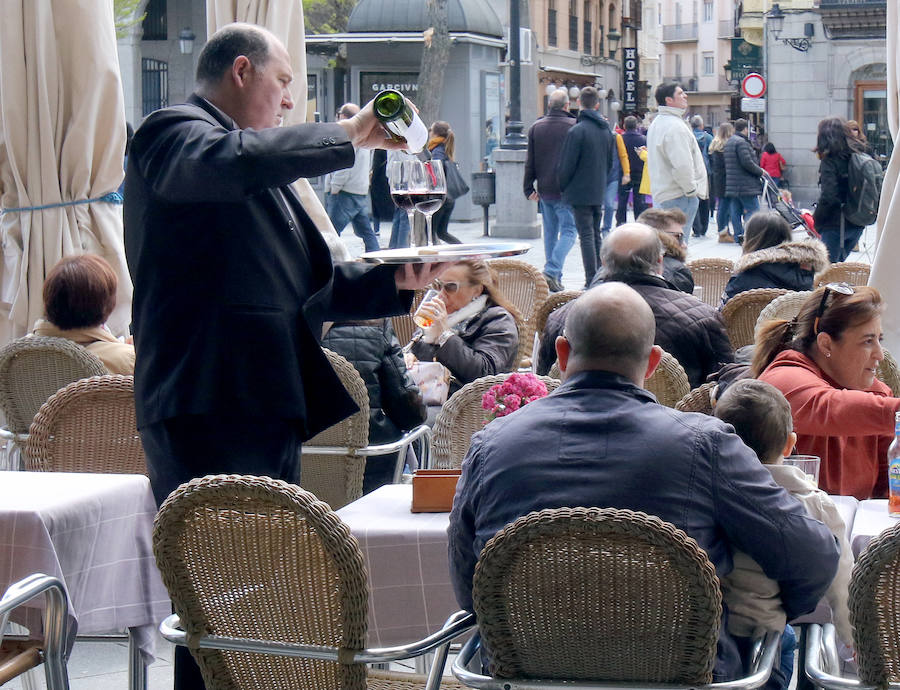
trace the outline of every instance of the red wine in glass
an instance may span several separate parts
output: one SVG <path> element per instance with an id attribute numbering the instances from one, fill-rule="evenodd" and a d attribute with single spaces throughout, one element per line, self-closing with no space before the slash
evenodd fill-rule
<path id="1" fill-rule="evenodd" d="M 415 202 L 410 193 L 406 191 L 391 192 L 391 197 L 394 204 L 399 208 L 405 211 L 410 212 L 415 209 Z"/>

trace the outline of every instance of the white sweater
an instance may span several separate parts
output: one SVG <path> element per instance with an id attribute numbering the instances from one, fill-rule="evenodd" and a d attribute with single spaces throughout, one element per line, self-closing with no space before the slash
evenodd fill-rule
<path id="1" fill-rule="evenodd" d="M 336 171 L 330 174 L 327 189 L 332 195 L 343 191 L 351 194 L 364 195 L 368 194 L 369 188 L 371 161 L 371 151 L 367 149 L 355 149 L 355 161 L 352 167 Z"/>
<path id="2" fill-rule="evenodd" d="M 696 138 L 687 123 L 683 119 L 685 110 L 667 106 L 659 106 L 657 115 L 651 124 L 647 134 L 647 145 L 651 192 L 652 197 L 655 204 L 682 197 L 708 198 L 708 184 L 706 168 Z"/>

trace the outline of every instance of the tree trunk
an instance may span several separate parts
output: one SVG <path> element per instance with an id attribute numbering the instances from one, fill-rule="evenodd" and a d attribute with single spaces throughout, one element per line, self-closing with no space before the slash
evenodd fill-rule
<path id="1" fill-rule="evenodd" d="M 444 73 L 449 59 L 450 45 L 447 0 L 427 0 L 426 8 L 429 28 L 434 32 L 429 35 L 429 29 L 426 33 L 419 73 L 418 89 L 415 101 L 421 118 L 427 127 L 440 118 L 440 109 L 443 91 Z"/>

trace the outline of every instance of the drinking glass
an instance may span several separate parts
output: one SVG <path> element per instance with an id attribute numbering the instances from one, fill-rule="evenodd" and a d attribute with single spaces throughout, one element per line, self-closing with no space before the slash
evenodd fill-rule
<path id="1" fill-rule="evenodd" d="M 419 164 L 414 173 L 417 177 L 417 181 L 410 193 L 416 209 L 424 215 L 426 220 L 426 241 L 428 245 L 435 245 L 432 227 L 432 216 L 444 203 L 447 191 L 445 175 L 442 162 L 438 160 L 430 160 L 425 162 L 415 161 Z"/>
<path id="2" fill-rule="evenodd" d="M 819 456 L 807 455 L 800 455 L 796 454 L 785 457 L 783 461 L 785 465 L 791 465 L 800 468 L 818 487 L 820 470 L 820 460 Z"/>
<path id="3" fill-rule="evenodd" d="M 415 204 L 411 196 L 410 192 L 423 176 L 420 170 L 421 162 L 415 159 L 394 160 L 389 162 L 387 173 L 391 197 L 395 205 L 407 213 L 409 224 L 409 239 L 411 248 L 416 246 L 415 237 L 413 227 Z"/>
<path id="4" fill-rule="evenodd" d="M 424 329 L 430 327 L 433 323 L 431 319 L 424 315 L 421 311 L 422 305 L 426 304 L 436 297 L 439 293 L 439 291 L 432 288 L 428 290 L 414 313 L 413 318 L 414 323 L 419 327 Z"/>

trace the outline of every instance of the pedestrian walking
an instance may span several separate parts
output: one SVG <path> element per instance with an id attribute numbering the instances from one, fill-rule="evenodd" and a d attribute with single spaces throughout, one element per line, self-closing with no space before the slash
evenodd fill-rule
<path id="1" fill-rule="evenodd" d="M 740 117 L 734 123 L 734 133 L 725 145 L 724 154 L 726 170 L 726 195 L 730 200 L 730 212 L 735 241 L 740 244 L 743 240 L 743 220 L 749 217 L 759 209 L 758 197 L 761 192 L 761 178 L 763 171 L 756 161 L 747 133 L 748 121 Z"/>

